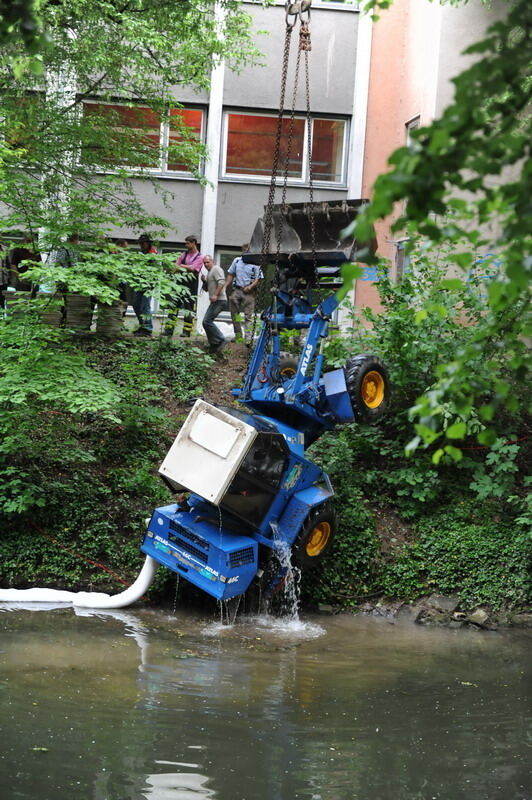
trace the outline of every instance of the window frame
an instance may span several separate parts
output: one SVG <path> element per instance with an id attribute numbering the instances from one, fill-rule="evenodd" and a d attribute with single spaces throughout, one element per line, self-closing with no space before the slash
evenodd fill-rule
<path id="1" fill-rule="evenodd" d="M 207 109 L 204 105 L 188 104 L 181 107 L 175 106 L 168 106 L 165 118 L 160 120 L 159 129 L 158 166 L 148 167 L 118 164 L 107 168 L 102 166 L 97 171 L 111 174 L 117 170 L 126 170 L 134 175 L 149 174 L 160 178 L 185 179 L 189 180 L 194 177 L 190 170 L 171 170 L 167 167 L 169 155 L 168 150 L 170 142 L 170 112 L 172 108 L 179 108 L 184 111 L 189 110 L 195 110 L 201 113 L 200 135 L 199 139 L 200 143 L 205 144 L 206 138 L 207 116 Z M 103 105 L 113 107 L 119 106 L 143 108 L 151 110 L 149 106 L 139 103 L 130 104 L 122 100 L 110 100 L 99 98 L 83 98 L 82 103 L 83 110 L 86 104 L 91 105 Z M 198 170 L 203 173 L 203 159 L 199 158 Z"/>
<path id="2" fill-rule="evenodd" d="M 260 184 L 269 184 L 271 179 L 267 176 L 227 172 L 227 160 L 229 136 L 229 119 L 231 115 L 261 117 L 277 119 L 279 113 L 271 111 L 236 108 L 226 108 L 223 113 L 223 118 L 221 144 L 222 150 L 220 162 L 220 180 L 230 182 Z M 317 179 L 313 171 L 313 185 L 322 188 L 343 189 L 347 188 L 348 152 L 351 118 L 347 116 L 328 114 L 311 114 L 311 121 L 312 128 L 310 146 L 313 147 L 314 141 L 314 121 L 322 120 L 343 122 L 344 129 L 341 157 L 341 175 L 339 181 L 329 181 Z M 296 187 L 308 186 L 310 182 L 309 165 L 308 119 L 305 113 L 296 111 L 295 119 L 302 119 L 304 123 L 301 177 L 288 177 L 287 185 Z M 277 183 L 282 183 L 285 179 L 280 171 L 277 177 Z M 284 119 L 289 120 L 291 115 L 285 114 Z"/>
<path id="3" fill-rule="evenodd" d="M 416 130 L 421 127 L 421 115 L 418 113 L 408 119 L 405 123 L 405 144 L 408 148 L 412 142 L 412 133 Z"/>
<path id="4" fill-rule="evenodd" d="M 360 12 L 360 4 L 359 0 L 314 0 L 313 9 L 326 9 L 355 12 Z M 243 0 L 244 3 L 255 5 L 262 4 L 264 0 Z M 272 4 L 277 6 L 286 4 L 285 0 L 272 0 Z"/>

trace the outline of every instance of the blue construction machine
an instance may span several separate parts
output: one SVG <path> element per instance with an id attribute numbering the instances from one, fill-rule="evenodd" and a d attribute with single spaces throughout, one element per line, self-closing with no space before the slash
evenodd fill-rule
<path id="1" fill-rule="evenodd" d="M 337 203 L 295 204 L 275 210 L 282 216 L 283 230 L 279 238 L 284 246 L 275 253 L 264 253 L 263 225 L 260 219 L 245 260 L 252 264 L 275 260 L 275 277 L 270 288 L 272 303 L 262 314 L 262 325 L 249 361 L 242 388 L 233 390 L 233 401 L 239 405 L 215 406 L 198 399 L 160 468 L 160 476 L 177 496 L 176 502 L 154 510 L 140 550 L 218 600 L 225 600 L 245 593 L 251 584 L 266 573 L 272 582 L 280 572 L 265 568 L 277 559 L 283 564 L 289 552 L 294 564 L 303 569 L 317 566 L 332 546 L 336 526 L 332 486 L 327 474 L 305 456 L 306 450 L 324 432 L 346 422 L 370 423 L 382 417 L 389 399 L 389 382 L 384 364 L 373 355 L 355 355 L 341 369 L 324 370 L 323 345 L 343 294 L 341 266 L 352 258 L 357 243 L 343 240 L 341 232 L 355 217 L 363 202 L 344 200 Z M 335 250 L 305 249 L 309 236 L 309 210 L 314 216 L 312 238 L 334 242 Z M 282 343 L 286 330 L 302 340 L 297 357 L 282 351 Z"/>

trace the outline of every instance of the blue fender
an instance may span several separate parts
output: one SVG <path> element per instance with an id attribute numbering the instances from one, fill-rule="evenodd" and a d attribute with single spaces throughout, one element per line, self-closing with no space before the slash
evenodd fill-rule
<path id="1" fill-rule="evenodd" d="M 280 537 L 290 546 L 294 543 L 304 521 L 313 509 L 324 504 L 329 499 L 335 495 L 330 484 L 327 479 L 328 486 L 314 486 L 307 488 L 295 493 L 289 502 L 285 510 L 279 520 L 278 527 Z"/>

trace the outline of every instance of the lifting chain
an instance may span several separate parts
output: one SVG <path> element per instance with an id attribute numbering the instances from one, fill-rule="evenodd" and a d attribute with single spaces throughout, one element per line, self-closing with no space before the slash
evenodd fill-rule
<path id="1" fill-rule="evenodd" d="M 311 125 L 308 54 L 311 50 L 311 44 L 309 23 L 312 0 L 299 0 L 293 3 L 287 0 L 285 8 L 286 25 L 282 64 L 280 97 L 272 164 L 272 171 L 267 203 L 265 207 L 263 238 L 261 252 L 261 268 L 265 279 L 273 224 L 273 210 L 281 156 L 281 139 L 286 131 L 286 151 L 284 158 L 283 183 L 280 222 L 277 232 L 274 287 L 278 286 L 279 260 L 282 237 L 283 215 L 286 211 L 286 198 L 295 120 L 295 112 L 301 53 L 305 56 L 306 124 L 307 130 L 307 145 L 309 166 L 310 200 L 310 219 L 313 260 L 316 268 L 315 227 L 313 205 L 312 131 Z M 291 111 L 287 131 L 284 124 L 286 88 L 290 53 L 291 35 L 298 19 L 300 20 L 299 44 L 295 72 Z M 263 290 L 258 292 L 257 299 L 258 310 L 267 305 L 264 301 L 268 282 L 264 279 L 262 283 Z M 255 335 L 256 314 L 253 321 L 252 341 Z M 276 298 L 274 294 L 274 317 L 276 313 Z"/>
<path id="2" fill-rule="evenodd" d="M 318 284 L 316 246 L 316 231 L 315 226 L 314 203 L 313 169 L 312 146 L 312 126 L 310 102 L 310 87 L 309 64 L 308 54 L 310 47 L 304 51 L 305 75 L 306 110 L 307 126 L 307 141 L 309 172 L 309 217 L 311 233 L 311 250 L 314 269 L 314 284 Z"/>
<path id="3" fill-rule="evenodd" d="M 308 23 L 301 23 L 299 37 L 300 37 L 299 44 L 299 50 L 307 52 L 312 50 L 311 42 L 310 29 Z"/>

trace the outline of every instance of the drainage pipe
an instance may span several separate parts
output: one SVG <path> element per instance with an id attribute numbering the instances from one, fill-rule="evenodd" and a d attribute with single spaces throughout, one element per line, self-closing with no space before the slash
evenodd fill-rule
<path id="1" fill-rule="evenodd" d="M 104 593 L 88 592 L 73 592 L 41 588 L 23 589 L 0 589 L 0 602 L 66 603 L 78 607 L 108 609 L 126 607 L 139 600 L 152 584 L 159 563 L 147 555 L 142 569 L 134 583 L 122 592 L 116 595 L 109 595 Z"/>

